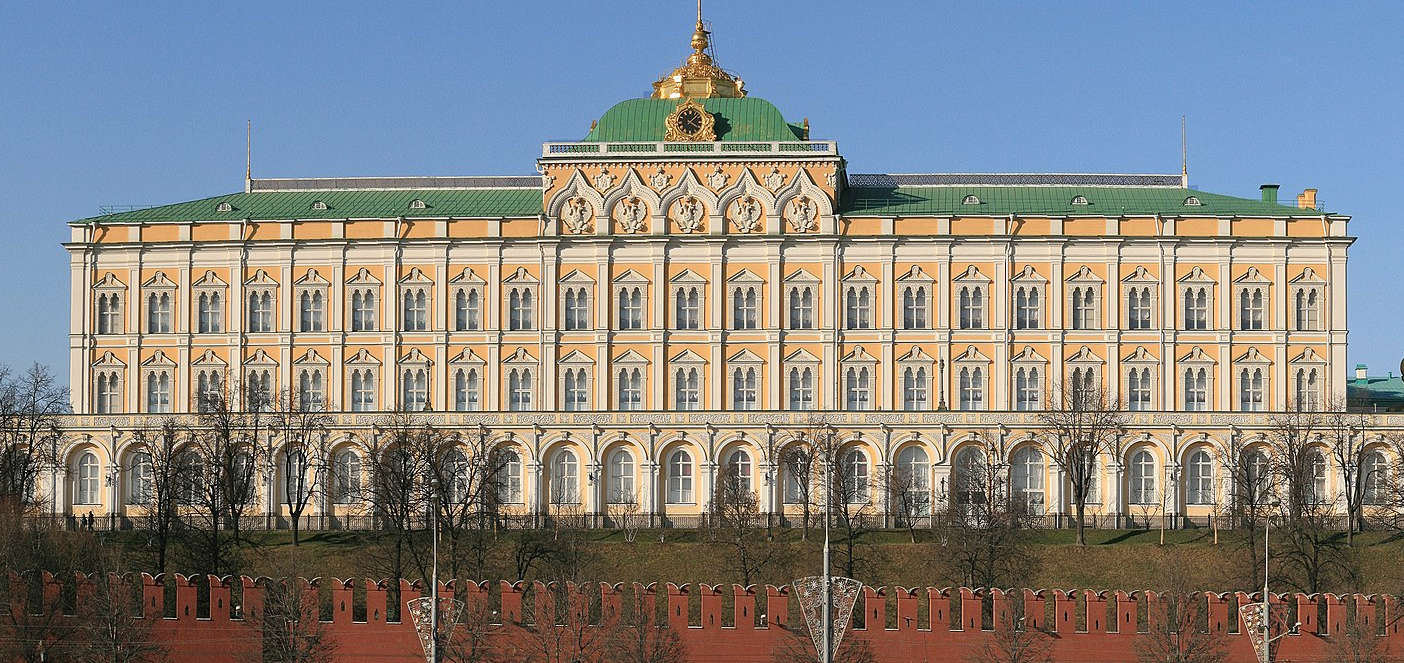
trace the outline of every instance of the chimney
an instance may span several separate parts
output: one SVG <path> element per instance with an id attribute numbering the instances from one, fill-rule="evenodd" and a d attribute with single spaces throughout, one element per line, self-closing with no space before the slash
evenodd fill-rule
<path id="1" fill-rule="evenodd" d="M 1270 204 L 1277 204 L 1279 187 L 1281 185 L 1275 184 L 1264 184 L 1259 186 L 1262 202 Z"/>
<path id="2" fill-rule="evenodd" d="M 1356 384 L 1361 385 L 1367 384 L 1368 380 L 1367 375 L 1367 365 L 1359 362 L 1355 367 L 1355 380 Z"/>
<path id="3" fill-rule="evenodd" d="M 1311 188 L 1306 188 L 1297 198 L 1297 207 L 1301 209 L 1317 209 L 1317 189 Z"/>

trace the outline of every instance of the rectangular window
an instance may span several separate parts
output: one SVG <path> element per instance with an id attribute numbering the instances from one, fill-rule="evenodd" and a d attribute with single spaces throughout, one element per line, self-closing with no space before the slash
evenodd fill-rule
<path id="1" fill-rule="evenodd" d="M 223 329 L 223 297 L 219 291 L 208 291 L 199 293 L 197 300 L 197 333 L 221 333 Z"/>
<path id="2" fill-rule="evenodd" d="M 619 409 L 625 411 L 633 411 L 642 410 L 644 401 L 643 392 L 644 387 L 643 372 L 640 368 L 622 368 L 618 374 L 618 387 Z"/>
<path id="3" fill-rule="evenodd" d="M 802 411 L 810 411 L 815 409 L 814 382 L 814 369 L 807 366 L 802 368 L 798 367 L 791 368 L 789 372 L 789 406 L 791 410 Z"/>
<path id="4" fill-rule="evenodd" d="M 321 291 L 303 291 L 299 296 L 299 331 L 306 332 L 319 332 L 324 331 L 323 315 L 324 311 L 324 297 Z"/>
<path id="5" fill-rule="evenodd" d="M 476 331 L 482 328 L 480 315 L 481 303 L 481 294 L 476 288 L 459 288 L 455 291 L 454 300 L 454 331 Z"/>
<path id="6" fill-rule="evenodd" d="M 873 299 L 871 289 L 867 286 L 849 286 L 845 294 L 845 327 L 849 329 L 872 329 L 872 319 L 871 312 Z"/>
<path id="7" fill-rule="evenodd" d="M 701 298 L 700 289 L 695 286 L 678 287 L 675 292 L 675 325 L 677 329 L 686 330 L 701 329 Z"/>
<path id="8" fill-rule="evenodd" d="M 534 294 L 532 289 L 525 287 L 514 287 L 509 290 L 508 297 L 508 330 L 513 331 L 529 330 L 534 329 Z"/>
<path id="9" fill-rule="evenodd" d="M 105 293 L 99 295 L 97 299 L 97 334 L 118 334 L 123 333 L 123 325 L 121 313 L 121 298 L 119 293 Z"/>
<path id="10" fill-rule="evenodd" d="M 563 295 L 564 315 L 564 327 L 566 331 L 584 330 L 589 329 L 589 293 L 585 287 L 567 287 Z"/>
<path id="11" fill-rule="evenodd" d="M 700 377 L 698 368 L 678 368 L 674 373 L 675 409 L 689 411 L 700 409 Z"/>
<path id="12" fill-rule="evenodd" d="M 1206 330 L 1210 327 L 1208 323 L 1209 317 L 1210 305 L 1209 288 L 1202 286 L 1185 288 L 1183 296 L 1184 302 L 1184 330 Z"/>
<path id="13" fill-rule="evenodd" d="M 1038 287 L 1022 286 L 1015 290 L 1015 305 L 1016 329 L 1035 329 L 1040 328 L 1040 293 Z"/>
<path id="14" fill-rule="evenodd" d="M 1151 368 L 1133 368 L 1128 372 L 1127 385 L 1127 401 L 1128 409 L 1132 411 L 1143 411 L 1152 409 L 1151 402 L 1152 391 L 1151 380 Z"/>
<path id="15" fill-rule="evenodd" d="M 358 288 L 353 290 L 351 294 L 351 332 L 373 331 L 376 329 L 377 311 L 376 302 L 377 298 L 375 290 Z"/>
<path id="16" fill-rule="evenodd" d="M 984 288 L 977 286 L 961 286 L 958 297 L 959 321 L 959 329 L 985 329 L 985 299 Z"/>
<path id="17" fill-rule="evenodd" d="M 733 292 L 733 329 L 740 330 L 758 329 L 759 309 L 759 295 L 756 287 L 752 286 L 736 287 Z"/>
<path id="18" fill-rule="evenodd" d="M 249 294 L 249 302 L 248 307 L 249 313 L 248 330 L 253 333 L 269 333 L 274 331 L 274 299 L 271 291 L 264 290 L 260 291 L 254 291 Z"/>
<path id="19" fill-rule="evenodd" d="M 1032 411 L 1040 409 L 1041 391 L 1042 384 L 1038 367 L 1019 367 L 1015 373 L 1015 409 L 1021 411 Z"/>
<path id="20" fill-rule="evenodd" d="M 929 409 L 928 386 L 928 375 L 926 367 L 907 367 L 902 371 L 903 393 L 903 409 L 911 411 Z"/>
<path id="21" fill-rule="evenodd" d="M 758 392 L 757 388 L 758 378 L 758 371 L 754 368 L 736 368 L 733 373 L 733 410 L 756 410 L 758 405 Z"/>
<path id="22" fill-rule="evenodd" d="M 355 412 L 375 411 L 375 374 L 369 369 L 353 369 L 351 373 L 351 410 Z"/>
<path id="23" fill-rule="evenodd" d="M 429 311 L 428 293 L 426 288 L 412 288 L 405 291 L 403 295 L 402 312 L 402 330 L 407 331 L 427 331 L 429 327 L 428 311 Z"/>
<path id="24" fill-rule="evenodd" d="M 903 290 L 903 329 L 928 329 L 927 304 L 927 288 L 919 286 L 917 287 L 908 287 Z"/>
<path id="25" fill-rule="evenodd" d="M 1151 292 L 1149 287 L 1131 287 L 1127 293 L 1128 328 L 1132 330 L 1143 330 L 1151 328 L 1151 316 L 1152 312 L 1151 299 Z"/>
<path id="26" fill-rule="evenodd" d="M 852 411 L 865 411 L 871 409 L 872 404 L 871 395 L 870 370 L 866 367 L 850 367 L 845 370 L 845 409 Z"/>
<path id="27" fill-rule="evenodd" d="M 172 303 L 173 293 L 166 291 L 150 293 L 147 300 L 148 316 L 147 334 L 172 333 Z"/>
<path id="28" fill-rule="evenodd" d="M 642 287 L 625 287 L 618 290 L 619 329 L 626 330 L 635 330 L 644 328 L 645 310 L 646 303 Z"/>

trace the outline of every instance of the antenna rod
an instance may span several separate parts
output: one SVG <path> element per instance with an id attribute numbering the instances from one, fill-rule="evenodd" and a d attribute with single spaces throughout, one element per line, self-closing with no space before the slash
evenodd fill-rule
<path id="1" fill-rule="evenodd" d="M 1187 153 L 1187 139 L 1186 116 L 1182 114 L 1181 122 L 1182 154 L 1182 187 L 1187 188 L 1188 184 Z"/>
<path id="2" fill-rule="evenodd" d="M 251 171 L 251 119 L 248 119 L 246 127 L 246 172 L 245 193 L 251 192 L 251 182 L 252 178 Z"/>

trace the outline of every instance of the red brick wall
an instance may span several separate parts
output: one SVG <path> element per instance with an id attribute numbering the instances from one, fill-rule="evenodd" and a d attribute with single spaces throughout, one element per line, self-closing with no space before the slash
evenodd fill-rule
<path id="1" fill-rule="evenodd" d="M 995 620 L 1001 620 L 1016 602 L 1022 603 L 1027 627 L 1049 630 L 1056 661 L 1134 662 L 1139 625 L 1154 617 L 1159 596 L 1153 592 L 1032 591 L 978 591 L 965 588 L 865 588 L 864 599 L 854 611 L 855 626 L 847 637 L 871 643 L 880 663 L 958 663 L 990 637 L 982 606 L 988 601 Z M 626 603 L 666 601 L 668 618 L 687 650 L 689 661 L 724 663 L 772 663 L 777 648 L 811 647 L 801 616 L 791 608 L 790 588 L 691 585 L 662 587 L 591 584 L 559 587 L 531 583 L 443 583 L 440 593 L 464 600 L 473 614 L 487 614 L 487 605 L 499 610 L 487 630 L 497 647 L 525 637 L 520 628 L 525 597 L 536 595 L 533 622 L 546 622 L 554 591 L 598 604 L 599 624 L 614 624 Z M 261 645 L 258 629 L 240 616 L 261 614 L 264 592 L 261 582 L 245 577 L 208 580 L 206 585 L 175 574 L 174 606 L 166 606 L 164 579 L 141 576 L 142 620 L 150 620 L 152 638 L 166 643 L 172 663 L 218 663 L 257 660 Z M 327 628 L 338 644 L 337 660 L 352 663 L 424 660 L 406 609 L 400 621 L 388 621 L 390 586 L 383 581 L 299 580 L 302 589 L 330 599 L 331 612 Z M 1301 632 L 1282 638 L 1277 661 L 1327 661 L 1329 643 L 1345 627 L 1348 603 L 1364 625 L 1388 624 L 1387 643 L 1391 654 L 1404 653 L 1404 634 L 1399 633 L 1400 602 L 1395 597 L 1276 594 L 1272 600 L 1294 609 Z M 1257 597 L 1239 593 L 1207 596 L 1210 629 L 1225 634 L 1233 662 L 1255 661 L 1235 611 Z M 12 589 L 37 581 L 48 606 L 61 605 L 60 595 L 75 595 L 78 602 L 91 592 L 90 580 L 80 575 L 68 582 L 44 574 L 38 578 L 9 577 Z M 421 596 L 424 589 L 419 583 L 400 582 L 400 603 Z M 10 611 L 30 610 L 24 591 L 10 591 Z M 357 593 L 364 592 L 365 619 L 353 619 Z"/>

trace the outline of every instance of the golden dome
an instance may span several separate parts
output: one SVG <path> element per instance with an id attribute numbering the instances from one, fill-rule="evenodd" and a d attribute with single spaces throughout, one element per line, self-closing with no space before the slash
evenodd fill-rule
<path id="1" fill-rule="evenodd" d="M 684 64 L 654 83 L 652 97 L 657 99 L 706 98 L 722 97 L 727 98 L 737 98 L 746 96 L 743 81 L 717 66 L 709 52 L 710 46 L 709 33 L 706 29 L 701 16 L 701 2 L 698 0 L 696 26 L 690 42 L 693 51 Z"/>

